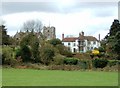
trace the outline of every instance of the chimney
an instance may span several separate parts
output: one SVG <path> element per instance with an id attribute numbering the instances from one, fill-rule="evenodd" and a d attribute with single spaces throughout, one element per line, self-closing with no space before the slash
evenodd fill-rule
<path id="1" fill-rule="evenodd" d="M 64 38 L 64 34 L 62 34 L 62 41 Z"/>
<path id="2" fill-rule="evenodd" d="M 99 43 L 100 41 L 100 34 L 98 35 L 99 39 Z"/>
<path id="3" fill-rule="evenodd" d="M 84 32 L 82 30 L 81 34 L 82 32 L 82 36 L 84 36 Z"/>
<path id="4" fill-rule="evenodd" d="M 81 35 L 81 33 L 79 33 L 79 38 Z"/>

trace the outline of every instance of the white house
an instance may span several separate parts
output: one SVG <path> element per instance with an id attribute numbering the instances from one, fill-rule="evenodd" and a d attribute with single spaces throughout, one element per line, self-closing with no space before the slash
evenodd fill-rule
<path id="1" fill-rule="evenodd" d="M 68 37 L 64 38 L 64 34 L 62 34 L 62 42 L 65 46 L 69 47 L 69 49 L 73 52 L 83 52 L 83 53 L 87 51 L 92 50 L 95 48 L 99 48 L 100 46 L 100 36 L 99 34 L 99 39 L 98 41 L 95 37 L 91 36 L 84 36 L 84 32 L 80 32 L 82 33 L 79 33 L 79 37 Z"/>

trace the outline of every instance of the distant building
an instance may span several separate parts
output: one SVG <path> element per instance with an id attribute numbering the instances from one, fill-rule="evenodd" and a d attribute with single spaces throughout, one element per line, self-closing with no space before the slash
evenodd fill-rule
<path id="1" fill-rule="evenodd" d="M 64 38 L 64 34 L 62 34 L 62 42 L 65 46 L 69 47 L 69 49 L 73 52 L 84 52 L 82 53 L 89 51 L 89 50 L 93 50 L 95 48 L 99 48 L 100 46 L 100 36 L 99 34 L 99 39 L 98 41 L 95 37 L 91 36 L 84 36 L 84 32 L 80 32 L 82 33 L 79 33 L 79 37 L 68 37 Z"/>
<path id="2" fill-rule="evenodd" d="M 50 27 L 45 27 L 44 25 L 43 30 L 43 34 L 47 40 L 48 40 L 56 38 L 56 32 L 54 31 L 56 31 L 55 27 L 51 26 L 52 27 L 48 26 Z"/>
<path id="3" fill-rule="evenodd" d="M 52 26 L 50 27 L 51 26 L 47 27 L 44 26 L 43 29 L 43 33 L 41 32 L 35 32 L 33 31 L 35 35 L 37 35 L 38 38 L 41 38 L 39 37 L 44 38 L 48 40 L 56 38 L 55 27 Z M 24 32 L 20 31 L 21 32 L 17 32 L 14 36 L 15 39 L 20 40 L 28 34 L 31 32 L 28 31 Z"/>

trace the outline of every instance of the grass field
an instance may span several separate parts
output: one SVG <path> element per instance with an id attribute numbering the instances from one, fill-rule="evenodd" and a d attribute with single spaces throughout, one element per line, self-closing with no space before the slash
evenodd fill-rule
<path id="1" fill-rule="evenodd" d="M 5 86 L 117 86 L 118 84 L 118 73 L 116 72 L 104 72 L 84 71 L 85 72 L 81 71 L 68 71 L 52 70 L 41 70 L 25 69 L 3 69 L 2 73 L 3 71 L 2 78 L 3 76 L 2 85 Z"/>
<path id="2" fill-rule="evenodd" d="M 2 87 L 2 67 L 0 65 L 0 88 Z"/>

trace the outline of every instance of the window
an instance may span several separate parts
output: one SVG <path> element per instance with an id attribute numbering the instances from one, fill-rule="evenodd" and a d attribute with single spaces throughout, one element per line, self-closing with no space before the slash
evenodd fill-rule
<path id="1" fill-rule="evenodd" d="M 88 40 L 88 44 L 91 44 L 90 40 L 89 42 Z"/>
<path id="2" fill-rule="evenodd" d="M 93 50 L 93 47 L 91 47 L 91 50 Z"/>
<path id="3" fill-rule="evenodd" d="M 70 45 L 70 43 L 67 44 Z"/>
<path id="4" fill-rule="evenodd" d="M 88 48 L 87 46 L 87 50 L 90 50 L 89 46 Z"/>
<path id="5" fill-rule="evenodd" d="M 94 41 L 93 44 L 96 44 L 96 41 Z"/>
<path id="6" fill-rule="evenodd" d="M 74 46 L 76 46 L 76 43 L 74 43 Z"/>

